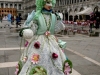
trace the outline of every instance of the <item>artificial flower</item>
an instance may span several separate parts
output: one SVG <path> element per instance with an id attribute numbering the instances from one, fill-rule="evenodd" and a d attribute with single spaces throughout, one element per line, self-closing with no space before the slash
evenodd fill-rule
<path id="1" fill-rule="evenodd" d="M 37 64 L 39 60 L 40 56 L 37 54 L 35 54 L 31 57 L 31 61 L 33 64 Z"/>
<path id="2" fill-rule="evenodd" d="M 68 61 L 66 64 L 65 62 L 65 67 L 69 66 Z"/>
<path id="3" fill-rule="evenodd" d="M 24 56 L 22 60 L 24 61 L 22 62 L 25 62 L 27 61 L 27 56 L 25 58 Z"/>
<path id="4" fill-rule="evenodd" d="M 68 67 L 65 67 L 64 73 L 66 74 L 64 75 L 69 75 L 71 71 L 71 70 L 70 66 L 66 66 Z"/>
<path id="5" fill-rule="evenodd" d="M 27 47 L 29 43 L 27 40 L 24 46 Z"/>
<path id="6" fill-rule="evenodd" d="M 50 31 L 46 31 L 45 34 L 47 36 L 51 35 L 50 34 Z"/>
<path id="7" fill-rule="evenodd" d="M 52 58 L 56 59 L 57 57 L 58 59 L 58 55 L 56 53 L 52 53 Z"/>
<path id="8" fill-rule="evenodd" d="M 41 66 L 37 66 L 33 67 L 30 71 L 30 74 L 28 75 L 47 75 L 47 73 L 46 69 Z"/>
<path id="9" fill-rule="evenodd" d="M 34 47 L 37 49 L 41 48 L 40 47 L 40 43 L 37 41 L 36 43 L 35 41 Z"/>
<path id="10" fill-rule="evenodd" d="M 17 64 L 16 66 L 15 75 L 18 75 L 19 69 L 19 65 Z"/>

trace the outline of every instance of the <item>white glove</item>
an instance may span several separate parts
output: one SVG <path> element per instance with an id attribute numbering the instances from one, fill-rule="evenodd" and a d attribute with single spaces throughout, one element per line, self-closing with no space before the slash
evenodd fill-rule
<path id="1" fill-rule="evenodd" d="M 24 36 L 25 40 L 29 41 L 27 40 L 30 40 L 33 36 L 34 35 L 32 30 L 30 29 L 27 29 L 23 30 L 23 38 Z"/>

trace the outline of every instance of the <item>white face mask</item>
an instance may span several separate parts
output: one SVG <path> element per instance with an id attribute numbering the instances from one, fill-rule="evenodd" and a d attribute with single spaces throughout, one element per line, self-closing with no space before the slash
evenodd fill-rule
<path id="1" fill-rule="evenodd" d="M 50 2 L 46 2 L 47 7 L 48 6 L 52 6 L 52 3 Z"/>

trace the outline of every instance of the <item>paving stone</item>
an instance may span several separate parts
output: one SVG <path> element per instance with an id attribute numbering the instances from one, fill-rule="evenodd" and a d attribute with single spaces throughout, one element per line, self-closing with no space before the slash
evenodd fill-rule
<path id="1" fill-rule="evenodd" d="M 11 67 L 10 69 L 9 67 L 9 75 L 15 75 L 15 67 Z"/>
<path id="2" fill-rule="evenodd" d="M 11 62 L 18 61 L 20 59 L 20 55 L 10 55 L 6 56 L 5 62 L 6 61 L 7 62 Z"/>
<path id="3" fill-rule="evenodd" d="M 6 57 L 5 61 L 7 62 L 11 62 L 18 61 L 20 58 L 21 54 L 22 53 L 18 50 L 11 51 L 13 50 L 9 51 L 5 51 L 5 55 Z"/>
<path id="4" fill-rule="evenodd" d="M 9 74 L 8 69 L 8 68 L 0 68 L 0 75 L 9 75 L 8 72 Z M 14 75 L 13 73 L 12 75 Z"/>
<path id="5" fill-rule="evenodd" d="M 0 56 L 3 55 L 4 55 L 4 51 L 0 50 Z"/>
<path id="6" fill-rule="evenodd" d="M 66 56 L 67 54 L 70 60 L 71 60 L 73 64 L 73 68 L 81 74 L 84 75 L 93 75 L 91 74 L 99 75 L 100 70 L 100 66 L 97 65 L 79 56 L 72 53 L 73 52 L 67 51 L 66 52 Z"/>
<path id="7" fill-rule="evenodd" d="M 5 61 L 5 56 L 4 55 L 0 55 L 0 63 L 6 62 Z"/>
<path id="8" fill-rule="evenodd" d="M 11 55 L 19 55 L 20 54 L 20 50 L 8 50 L 10 51 L 5 51 L 5 55 L 8 55 L 6 56 Z"/>

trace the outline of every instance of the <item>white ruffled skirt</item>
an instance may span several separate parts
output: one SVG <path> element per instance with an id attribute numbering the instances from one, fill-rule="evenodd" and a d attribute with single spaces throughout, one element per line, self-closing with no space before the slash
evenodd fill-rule
<path id="1" fill-rule="evenodd" d="M 66 59 L 66 56 L 65 55 L 59 46 L 54 35 L 49 35 L 48 38 L 44 35 L 38 35 L 34 37 L 31 41 L 28 46 L 24 51 L 22 55 L 20 60 L 19 67 L 20 67 L 18 71 L 18 75 L 60 75 L 64 75 L 63 70 L 63 64 Z M 53 53 L 57 54 L 56 55 L 56 57 L 53 56 Z M 36 67 L 39 66 L 38 70 L 37 71 Z M 35 44 L 38 42 L 38 43 L 36 46 Z M 42 73 L 42 72 L 46 72 L 43 74 Z M 41 67 L 41 72 L 40 70 Z"/>

